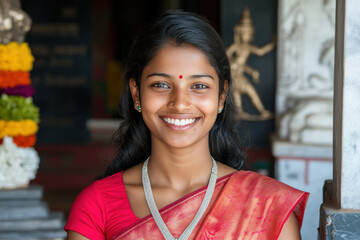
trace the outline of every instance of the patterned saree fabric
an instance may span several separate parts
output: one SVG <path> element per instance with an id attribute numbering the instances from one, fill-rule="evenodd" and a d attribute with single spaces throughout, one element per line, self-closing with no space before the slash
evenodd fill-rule
<path id="1" fill-rule="evenodd" d="M 239 171 L 231 176 L 226 183 L 217 185 L 213 198 L 205 214 L 193 232 L 189 239 L 199 240 L 212 239 L 238 239 L 245 240 L 249 239 L 268 240 L 273 240 L 278 238 L 283 226 L 291 213 L 294 213 L 298 221 L 299 226 L 301 227 L 306 203 L 309 195 L 277 181 L 250 171 Z M 204 196 L 206 188 L 202 191 L 198 192 L 167 207 L 160 212 L 168 228 L 175 238 L 178 238 L 193 218 Z M 156 224 L 151 216 L 143 219 L 137 223 L 125 229 L 115 238 L 116 240 L 145 239 L 164 239 Z"/>

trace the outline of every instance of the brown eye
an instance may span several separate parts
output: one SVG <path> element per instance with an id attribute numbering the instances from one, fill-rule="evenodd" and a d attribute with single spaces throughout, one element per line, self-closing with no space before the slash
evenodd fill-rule
<path id="1" fill-rule="evenodd" d="M 161 82 L 159 83 L 155 83 L 151 86 L 158 88 L 171 88 L 166 84 Z"/>
<path id="2" fill-rule="evenodd" d="M 191 87 L 194 89 L 205 89 L 209 87 L 204 84 L 195 84 L 195 85 Z"/>

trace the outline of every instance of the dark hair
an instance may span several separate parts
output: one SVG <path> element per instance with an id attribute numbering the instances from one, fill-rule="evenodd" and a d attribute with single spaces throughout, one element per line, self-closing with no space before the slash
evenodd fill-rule
<path id="1" fill-rule="evenodd" d="M 238 122 L 236 119 L 236 112 L 231 93 L 231 77 L 229 61 L 222 40 L 216 32 L 206 20 L 195 14 L 177 10 L 166 12 L 144 31 L 135 41 L 129 53 L 125 70 L 124 81 L 124 90 L 121 97 L 119 111 L 121 123 L 117 131 L 114 135 L 114 142 L 118 150 L 116 157 L 106 171 L 105 176 L 108 176 L 136 165 L 144 161 L 151 154 L 151 143 L 150 132 L 143 120 L 141 115 L 135 110 L 129 87 L 129 79 L 134 78 L 138 86 L 140 86 L 141 76 L 144 68 L 154 56 L 158 50 L 162 48 L 167 42 L 172 42 L 178 46 L 185 44 L 189 44 L 199 49 L 204 52 L 212 66 L 217 72 L 219 79 L 219 95 L 224 89 L 224 81 L 228 79 L 229 85 L 229 89 L 222 113 L 218 115 L 209 135 L 209 144 L 211 155 L 217 160 L 236 169 L 240 169 L 243 165 L 245 159 L 245 155 L 241 145 L 242 140 L 239 134 Z"/>

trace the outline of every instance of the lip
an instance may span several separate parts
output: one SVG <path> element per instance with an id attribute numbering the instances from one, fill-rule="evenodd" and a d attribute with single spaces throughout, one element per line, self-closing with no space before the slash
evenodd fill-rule
<path id="1" fill-rule="evenodd" d="M 196 124 L 196 122 L 200 119 L 199 117 L 189 116 L 160 116 L 161 120 L 170 128 L 174 130 L 186 130 L 190 128 Z"/>

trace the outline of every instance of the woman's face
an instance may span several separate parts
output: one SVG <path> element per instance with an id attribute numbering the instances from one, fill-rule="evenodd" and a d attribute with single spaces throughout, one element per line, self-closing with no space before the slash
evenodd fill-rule
<path id="1" fill-rule="evenodd" d="M 200 50 L 190 45 L 175 46 L 168 43 L 158 51 L 151 61 L 146 65 L 141 76 L 140 93 L 140 102 L 138 89 L 134 80 L 130 80 L 130 86 L 136 109 L 136 103 L 141 103 L 142 112 L 141 113 L 144 120 L 151 133 L 152 143 L 160 142 L 168 146 L 176 148 L 182 148 L 196 144 L 200 142 L 208 144 L 208 140 L 209 132 L 215 121 L 218 113 L 219 106 L 223 107 L 226 93 L 221 93 L 219 99 L 219 81 L 218 76 L 215 70 L 210 64 L 205 54 Z M 227 80 L 225 86 L 227 91 Z"/>

